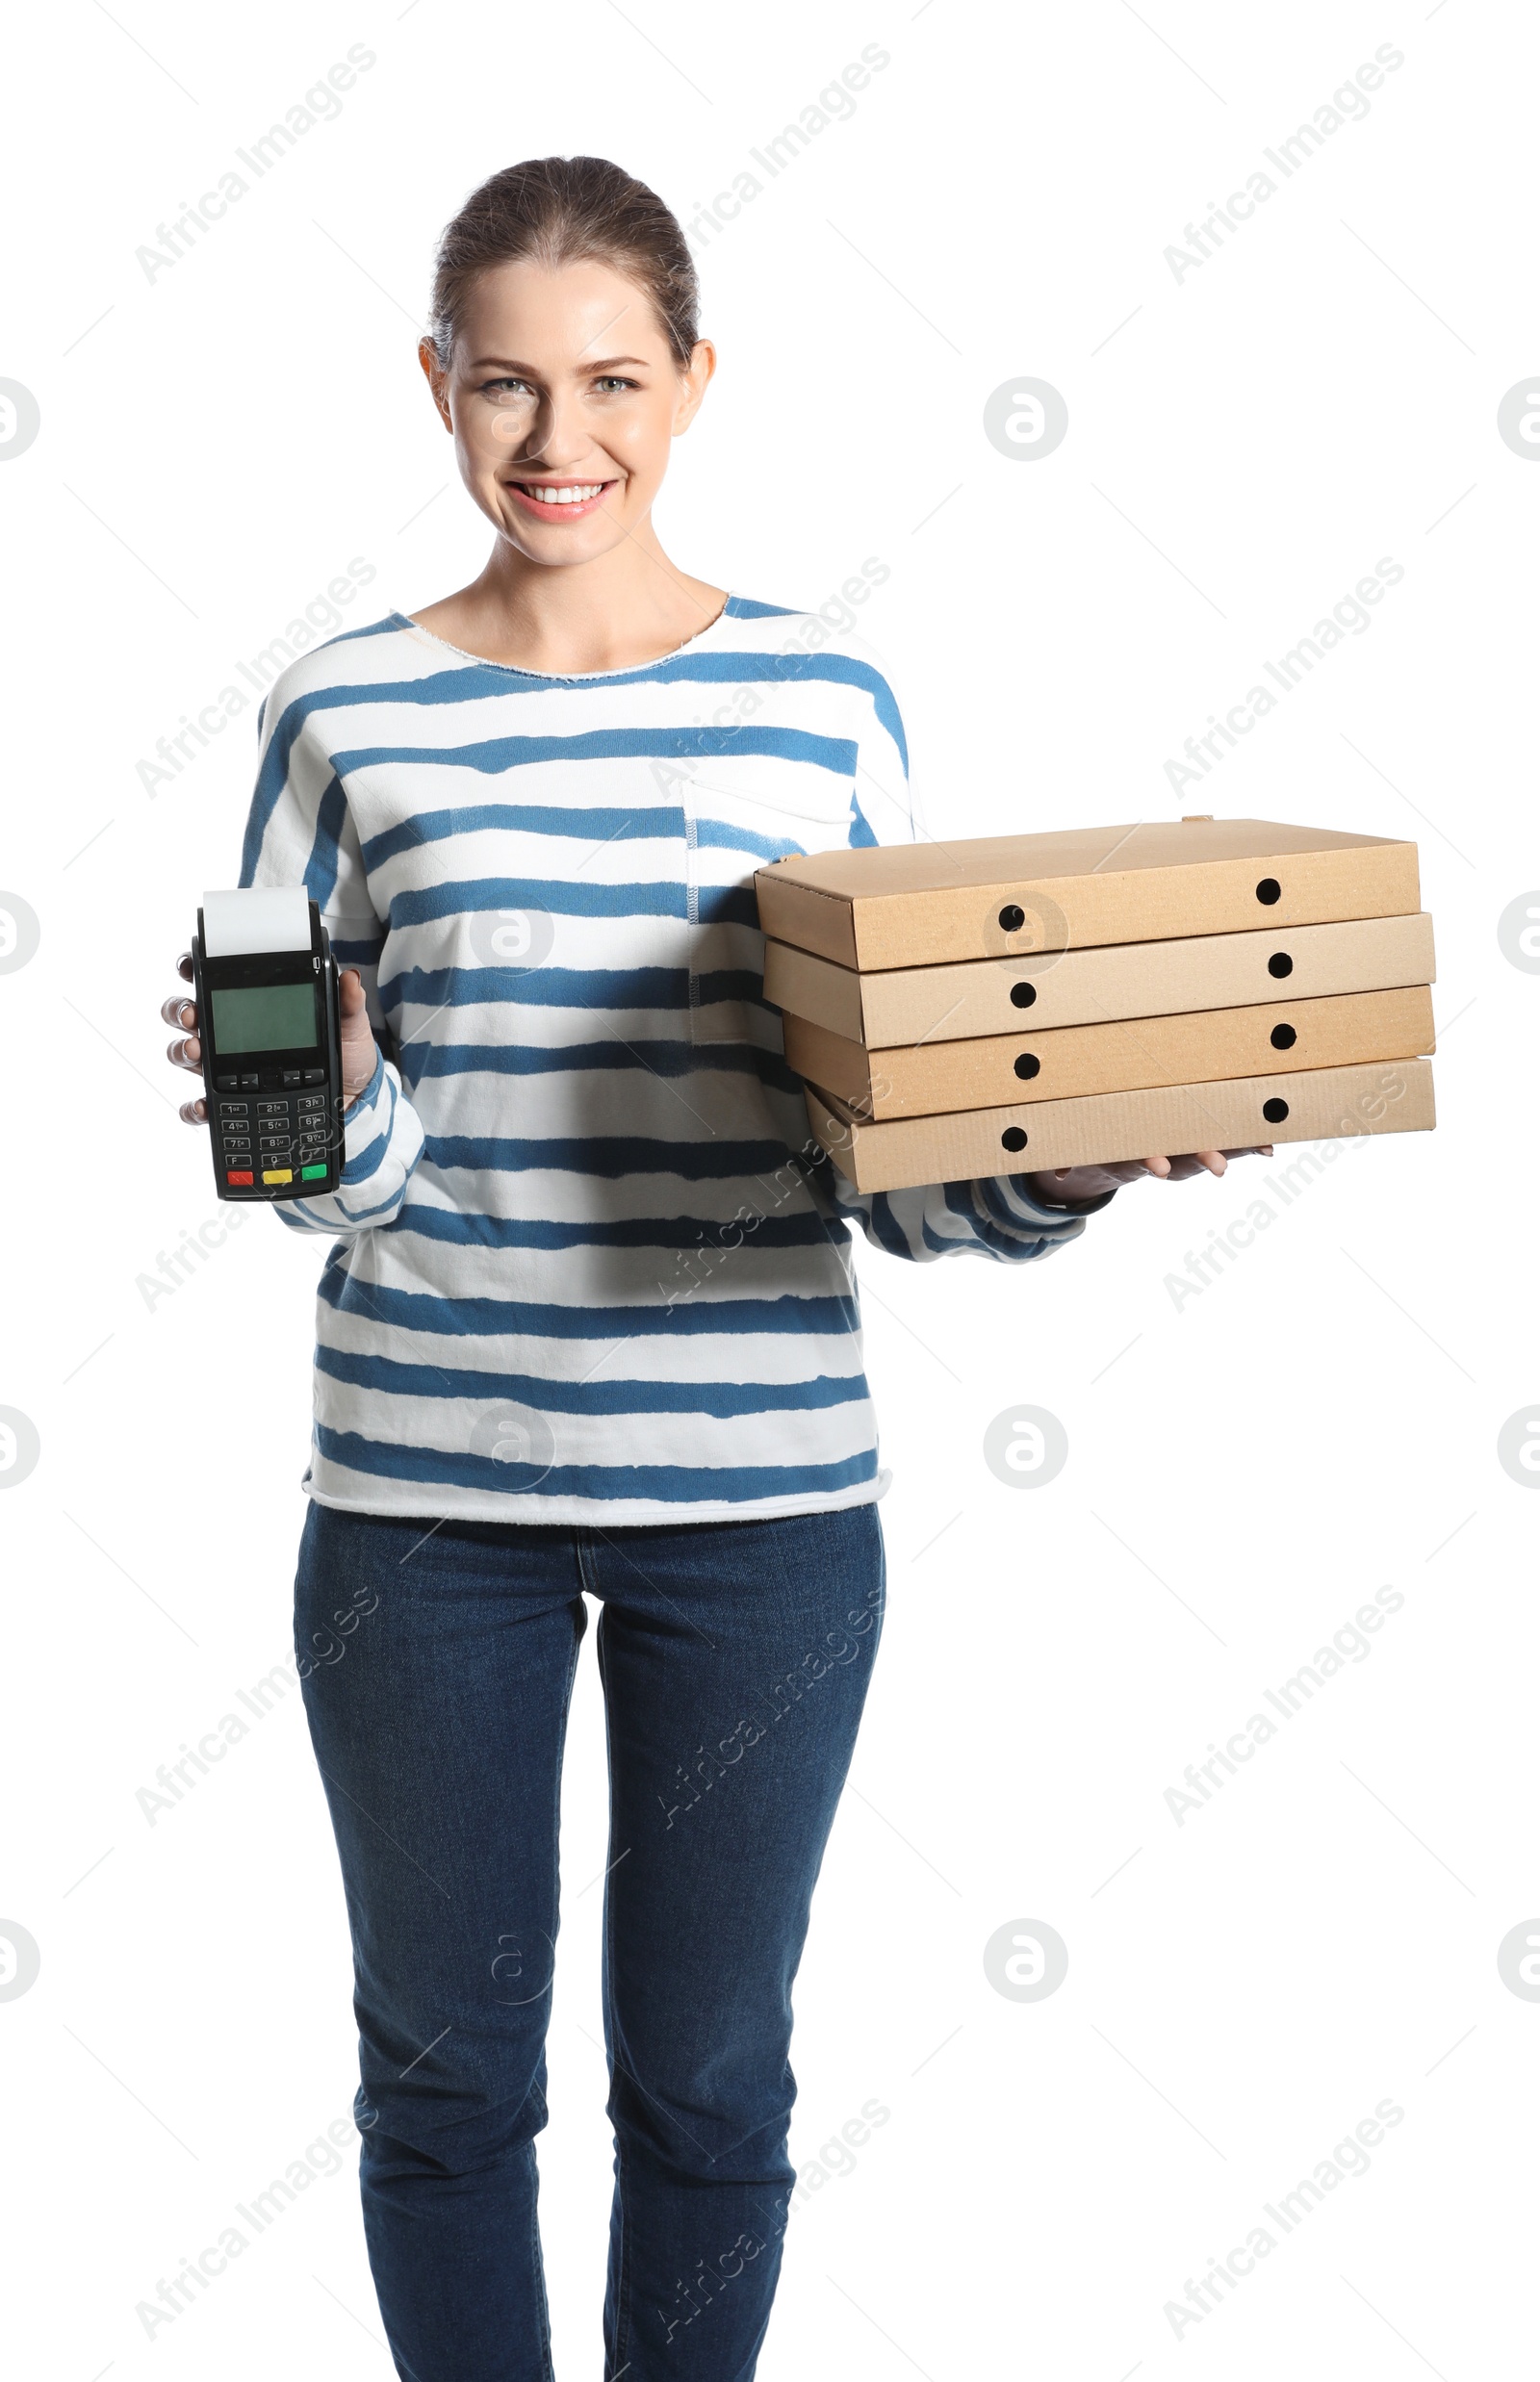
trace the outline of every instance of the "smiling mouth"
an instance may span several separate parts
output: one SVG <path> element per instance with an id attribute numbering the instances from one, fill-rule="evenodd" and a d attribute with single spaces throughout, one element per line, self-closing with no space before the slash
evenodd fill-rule
<path id="1" fill-rule="evenodd" d="M 507 483 L 515 497 L 535 515 L 547 518 L 570 518 L 593 508 L 616 483 L 612 480 L 546 482 L 542 483 L 514 480 Z"/>

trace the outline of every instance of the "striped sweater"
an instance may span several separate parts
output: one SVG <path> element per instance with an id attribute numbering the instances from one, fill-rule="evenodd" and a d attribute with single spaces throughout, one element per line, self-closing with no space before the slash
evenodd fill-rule
<path id="1" fill-rule="evenodd" d="M 863 645 L 811 615 L 733 597 L 712 626 L 672 655 L 640 669 L 565 678 L 534 675 L 466 654 L 396 613 L 297 658 L 269 691 L 241 884 L 303 884 L 321 909 L 338 960 L 360 969 L 379 1052 L 372 1083 L 346 1114 L 346 1165 L 336 1193 L 278 1205 L 285 1226 L 333 1238 L 319 1287 L 313 1445 L 302 1486 L 323 1504 L 383 1514 L 555 1523 L 718 1521 L 798 1513 L 871 1500 L 886 1488 L 865 1378 L 850 1225 L 877 1248 L 918 1261 L 959 1250 L 1027 1261 L 1081 1232 L 1082 1218 L 1035 1204 L 1019 1176 L 859 1196 L 809 1140 L 799 1082 L 785 1065 L 778 1012 L 764 1005 L 753 872 L 778 855 L 913 837 L 903 726 L 888 684 Z"/>

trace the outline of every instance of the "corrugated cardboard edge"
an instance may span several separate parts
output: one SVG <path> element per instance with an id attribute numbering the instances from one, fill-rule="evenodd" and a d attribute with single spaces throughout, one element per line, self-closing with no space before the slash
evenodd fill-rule
<path id="1" fill-rule="evenodd" d="M 1053 1102 L 1270 1075 L 1300 1075 L 1433 1055 L 1436 1036 L 1429 986 L 1412 986 L 1305 1000 L 1287 1000 L 1044 1030 L 1023 1024 L 1013 1032 L 956 1042 L 870 1048 L 791 1013 L 782 1020 L 787 1065 L 845 1108 L 883 1123 L 1000 1105 L 1001 1092 L 1039 1111 Z M 1029 1049 L 1040 1062 L 1043 1083 L 1016 1091 L 1010 1078 L 1013 1055 Z M 1163 1069 L 1151 1079 L 1164 1033 L 1184 1030 L 1180 1054 L 1168 1049 Z M 1293 1028 L 1300 1048 L 1267 1047 L 1270 1031 L 1281 1023 Z"/>
<path id="2" fill-rule="evenodd" d="M 823 892 L 763 868 L 755 874 L 759 924 L 768 935 L 865 972 L 991 959 L 1032 959 L 1047 951 L 1234 933 L 1263 922 L 1276 930 L 1389 915 L 1416 914 L 1422 906 L 1416 844 L 1384 842 L 1373 848 L 1267 855 L 1244 861 L 1214 860 L 1048 882 L 1022 877 L 959 891 L 864 893 L 847 897 Z M 1287 889 L 1270 918 L 1258 919 L 1254 884 L 1280 873 Z M 1007 905 L 1025 906 L 1022 927 L 1006 933 L 995 924 L 996 909 Z"/>
<path id="3" fill-rule="evenodd" d="M 772 939 L 766 944 L 764 996 L 773 1006 L 871 1048 L 928 1040 L 944 1041 L 1213 1009 L 1252 1006 L 1274 997 L 1320 998 L 1436 982 L 1432 920 L 1426 911 L 1224 935 L 1093 947 L 1042 961 L 984 960 L 862 973 Z M 1370 937 L 1375 951 L 1396 947 L 1396 960 L 1316 982 L 1309 975 L 1273 979 L 1260 968 L 1237 982 L 1236 954 L 1268 954 L 1283 941 L 1296 953 L 1322 937 Z M 1215 972 L 1152 1005 L 1126 990 L 1130 965 L 1142 971 L 1187 954 L 1201 954 Z M 1051 1006 L 1058 987 L 1072 979 L 1092 988 L 1063 1017 Z M 984 1016 L 974 1014 L 969 983 L 986 979 L 1001 992 Z M 1009 1001 L 1009 986 L 1024 978 L 1036 984 L 1038 1003 L 1025 1010 Z M 1099 962 L 1116 963 L 1120 989 L 1115 998 L 1103 987 Z"/>
<path id="4" fill-rule="evenodd" d="M 799 883 L 767 867 L 756 871 L 755 885 L 759 924 L 765 935 L 852 968 L 856 965 L 857 956 L 854 911 L 848 899 Z"/>
<path id="5" fill-rule="evenodd" d="M 766 938 L 762 994 L 767 1002 L 790 1015 L 799 1015 L 851 1040 L 863 1040 L 864 1013 L 863 980 L 857 971 L 774 938 Z M 838 1022 L 814 1014 L 820 1009 L 834 1012 Z"/>
<path id="6" fill-rule="evenodd" d="M 863 1193 L 1074 1165 L 1106 1164 L 1156 1154 L 1294 1140 L 1329 1140 L 1434 1128 L 1435 1120 L 1431 1061 L 1421 1059 L 1113 1094 L 879 1123 L 862 1120 L 809 1086 L 804 1092 L 812 1133 L 838 1169 Z M 1262 1119 L 1261 1101 L 1281 1097 L 1290 1103 L 1288 1118 L 1275 1124 Z M 1017 1153 L 1004 1150 L 1000 1136 L 1013 1126 L 1027 1132 L 1026 1143 Z"/>
<path id="7" fill-rule="evenodd" d="M 1418 851 L 1414 842 L 1383 842 L 1268 853 L 1240 859 L 1216 858 L 1060 879 L 1015 878 L 965 889 L 859 894 L 850 903 L 855 961 L 862 970 L 1014 956 L 1018 939 L 991 922 L 998 904 L 1025 907 L 1021 950 L 1074 949 L 1241 931 L 1259 920 L 1255 884 L 1274 876 L 1286 888 L 1266 920 L 1281 931 L 1302 924 L 1343 922 L 1369 916 L 1417 913 L 1421 907 Z"/>

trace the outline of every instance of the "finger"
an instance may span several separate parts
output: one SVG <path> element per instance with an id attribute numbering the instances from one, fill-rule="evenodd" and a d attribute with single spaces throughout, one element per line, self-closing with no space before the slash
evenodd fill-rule
<path id="1" fill-rule="evenodd" d="M 206 1121 L 207 1112 L 206 1100 L 201 1097 L 181 1104 L 178 1114 L 183 1122 L 192 1125 L 200 1125 Z"/>
<path id="2" fill-rule="evenodd" d="M 201 1074 L 201 1055 L 200 1044 L 196 1037 L 188 1037 L 167 1044 L 167 1056 L 171 1064 Z"/>
<path id="3" fill-rule="evenodd" d="M 344 1016 L 352 1017 L 365 1006 L 365 992 L 361 976 L 358 970 L 348 967 L 341 971 L 339 983 L 341 1011 Z"/>
<path id="4" fill-rule="evenodd" d="M 176 962 L 178 972 L 186 981 L 192 982 L 194 971 L 191 953 L 182 953 Z"/>
<path id="5" fill-rule="evenodd" d="M 195 1028 L 197 1023 L 196 1005 L 184 994 L 173 994 L 163 1003 L 160 1013 L 163 1020 L 186 1031 Z"/>
<path id="6" fill-rule="evenodd" d="M 1164 1156 L 1151 1156 L 1142 1161 L 1145 1170 L 1160 1179 L 1168 1178 L 1171 1171 L 1171 1161 Z"/>
<path id="7" fill-rule="evenodd" d="M 1215 1150 L 1194 1153 L 1201 1165 L 1217 1178 L 1222 1176 L 1226 1170 L 1227 1163 L 1226 1153 Z"/>

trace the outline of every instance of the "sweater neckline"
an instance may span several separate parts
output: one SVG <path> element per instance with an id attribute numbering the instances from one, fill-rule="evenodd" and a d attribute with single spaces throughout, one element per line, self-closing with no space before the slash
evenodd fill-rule
<path id="1" fill-rule="evenodd" d="M 712 620 L 677 646 L 641 663 L 619 670 L 582 673 L 550 673 L 536 672 L 477 654 L 435 634 L 398 609 L 388 616 L 395 626 L 462 660 L 513 678 L 545 684 L 563 685 L 616 681 L 633 678 L 705 643 L 726 621 L 739 617 L 740 599 L 735 591 L 730 590 L 724 604 Z"/>

